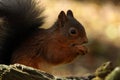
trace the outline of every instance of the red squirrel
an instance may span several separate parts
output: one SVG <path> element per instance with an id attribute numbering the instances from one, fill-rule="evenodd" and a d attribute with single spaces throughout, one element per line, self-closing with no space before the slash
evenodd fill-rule
<path id="1" fill-rule="evenodd" d="M 58 18 L 56 21 L 51 27 L 47 29 L 41 28 L 44 22 L 44 19 L 45 17 L 41 15 L 43 11 L 43 9 L 37 7 L 38 3 L 35 2 L 35 0 L 0 0 L 0 64 L 11 64 L 18 63 L 33 67 L 39 69 L 47 71 L 46 69 L 50 67 L 48 66 L 54 66 L 56 65 L 68 63 L 75 59 L 78 55 L 83 55 L 87 53 L 87 49 L 83 44 L 88 42 L 88 41 L 85 30 L 82 24 L 77 21 L 74 16 L 72 11 L 70 10 L 67 11 L 67 14 L 63 11 L 62 10 L 58 16 Z"/>

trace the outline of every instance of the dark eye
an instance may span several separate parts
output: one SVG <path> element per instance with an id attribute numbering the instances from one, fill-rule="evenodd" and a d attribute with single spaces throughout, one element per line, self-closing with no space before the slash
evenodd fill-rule
<path id="1" fill-rule="evenodd" d="M 73 27 L 69 29 L 69 34 L 72 35 L 76 35 L 78 32 L 76 28 Z"/>

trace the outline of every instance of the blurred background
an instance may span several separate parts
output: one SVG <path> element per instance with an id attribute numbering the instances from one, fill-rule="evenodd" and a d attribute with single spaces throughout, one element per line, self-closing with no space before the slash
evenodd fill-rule
<path id="1" fill-rule="evenodd" d="M 86 30 L 87 35 L 89 40 L 89 42 L 87 45 L 89 49 L 89 53 L 84 56 L 80 56 L 71 63 L 64 65 L 60 65 L 59 67 L 55 67 L 53 74 L 61 76 L 83 76 L 90 73 L 93 73 L 98 66 L 107 61 L 112 61 L 114 65 L 120 65 L 120 0 L 41 0 L 41 4 L 45 7 L 45 12 L 44 12 L 47 17 L 46 18 L 44 26 L 46 28 L 50 27 L 56 20 L 58 15 L 61 10 L 64 10 L 65 12 L 69 9 L 71 9 L 73 12 L 75 17 L 79 22 L 83 24 Z"/>

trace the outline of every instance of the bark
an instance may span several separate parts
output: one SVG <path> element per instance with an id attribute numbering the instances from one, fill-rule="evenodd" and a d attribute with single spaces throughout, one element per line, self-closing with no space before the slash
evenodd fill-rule
<path id="1" fill-rule="evenodd" d="M 115 67 L 111 66 L 111 63 L 109 62 L 107 62 L 103 64 L 98 68 L 96 69 L 95 73 L 92 74 L 88 76 L 84 77 L 69 77 L 61 78 L 57 78 L 53 75 L 47 73 L 33 68 L 19 64 L 9 65 L 0 64 L 0 80 L 120 80 L 120 67 Z"/>

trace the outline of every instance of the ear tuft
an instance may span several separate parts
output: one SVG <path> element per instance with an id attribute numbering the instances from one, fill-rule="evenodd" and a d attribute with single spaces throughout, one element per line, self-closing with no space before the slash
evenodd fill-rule
<path id="1" fill-rule="evenodd" d="M 67 16 L 69 16 L 73 17 L 73 12 L 70 10 L 67 11 Z"/>
<path id="2" fill-rule="evenodd" d="M 59 26 L 64 26 L 64 25 L 67 21 L 67 17 L 64 11 L 61 11 L 58 17 L 58 22 Z"/>
<path id="3" fill-rule="evenodd" d="M 60 19 L 66 17 L 66 16 L 64 11 L 61 11 L 58 17 Z"/>

